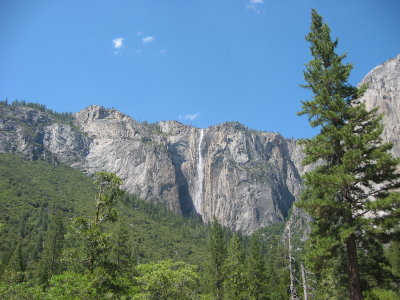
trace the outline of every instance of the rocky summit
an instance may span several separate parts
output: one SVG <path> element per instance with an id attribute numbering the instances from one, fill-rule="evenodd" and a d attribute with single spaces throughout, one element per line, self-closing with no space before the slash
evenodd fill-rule
<path id="1" fill-rule="evenodd" d="M 114 109 L 109 109 L 95 105 L 86 108 L 76 114 L 65 116 L 33 106 L 23 105 L 7 105 L 3 102 L 0 106 L 0 152 L 18 152 L 30 159 L 41 159 L 68 164 L 89 174 L 102 170 L 115 173 L 123 179 L 126 190 L 145 200 L 161 202 L 174 212 L 189 215 L 199 215 L 206 223 L 215 216 L 220 223 L 233 229 L 248 234 L 259 228 L 283 220 L 301 191 L 301 174 L 305 171 L 302 162 L 304 156 L 300 141 L 285 138 L 278 134 L 252 130 L 237 122 L 231 122 L 203 129 L 197 128 L 174 121 L 166 121 L 153 124 L 141 123 Z M 362 99 L 368 108 L 379 107 L 383 114 L 384 140 L 394 142 L 393 153 L 400 158 L 400 55 L 373 69 L 362 81 L 369 86 Z"/>

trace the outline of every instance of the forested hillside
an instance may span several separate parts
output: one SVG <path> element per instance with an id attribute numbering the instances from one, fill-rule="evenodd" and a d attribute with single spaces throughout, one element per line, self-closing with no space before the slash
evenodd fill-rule
<path id="1" fill-rule="evenodd" d="M 76 220 L 89 220 L 95 216 L 96 187 L 92 178 L 66 165 L 53 165 L 43 161 L 28 161 L 15 154 L 0 154 L 0 161 L 0 240 L 1 270 L 0 296 L 10 299 L 65 299 L 76 293 L 77 299 L 104 298 L 146 299 L 157 292 L 139 280 L 161 280 L 156 276 L 171 276 L 168 280 L 193 280 L 193 284 L 180 282 L 165 282 L 162 292 L 169 293 L 164 299 L 173 299 L 171 295 L 180 295 L 181 299 L 197 299 L 200 294 L 211 299 L 213 291 L 209 283 L 210 264 L 212 254 L 209 241 L 215 226 L 220 233 L 218 243 L 222 244 L 223 261 L 230 256 L 231 272 L 237 272 L 236 263 L 242 266 L 237 274 L 242 280 L 240 287 L 231 286 L 229 290 L 241 289 L 247 295 L 252 292 L 248 276 L 261 276 L 264 295 L 268 284 L 273 286 L 278 299 L 287 294 L 286 284 L 287 278 L 285 253 L 280 238 L 284 226 L 278 225 L 254 235 L 257 242 L 233 233 L 214 222 L 211 227 L 194 218 L 189 218 L 174 214 L 160 204 L 145 202 L 132 195 L 123 194 L 116 203 L 117 217 L 115 222 L 109 222 L 102 228 L 105 247 L 101 248 L 101 258 L 93 270 L 88 270 L 85 260 L 85 241 L 81 240 L 76 228 Z M 249 270 L 253 269 L 261 265 L 261 274 L 250 275 Z M 182 294 L 169 290 L 182 283 Z M 242 257 L 237 257 L 230 247 L 241 249 Z M 273 253 L 277 249 L 283 250 L 266 259 L 266 253 Z M 227 276 L 225 262 L 223 262 L 223 282 Z M 190 287 L 191 291 L 185 291 L 185 287 Z"/>

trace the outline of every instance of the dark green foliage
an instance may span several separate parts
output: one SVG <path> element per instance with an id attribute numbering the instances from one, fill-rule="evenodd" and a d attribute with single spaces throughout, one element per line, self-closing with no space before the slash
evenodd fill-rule
<path id="1" fill-rule="evenodd" d="M 24 282 L 17 284 L 10 284 L 4 281 L 0 281 L 0 299 L 24 300 L 37 300 L 52 299 L 50 298 L 46 298 L 46 294 L 43 291 L 41 287 L 37 285 L 33 285 L 32 283 Z"/>
<path id="2" fill-rule="evenodd" d="M 46 237 L 49 216 L 58 211 L 62 214 L 67 227 L 73 217 L 83 216 L 88 217 L 94 214 L 96 190 L 93 180 L 75 169 L 62 165 L 54 166 L 42 161 L 27 161 L 14 154 L 0 154 L 0 222 L 3 226 L 0 235 L 1 268 L 7 265 L 21 236 L 22 238 L 21 247 L 29 266 L 34 267 L 35 262 L 31 257 L 31 251 L 38 243 L 40 232 Z M 207 239 L 208 227 L 203 225 L 199 220 L 179 216 L 171 212 L 159 203 L 151 203 L 141 200 L 134 196 L 125 194 L 122 201 L 116 207 L 120 219 L 113 225 L 107 226 L 107 232 L 112 232 L 114 228 L 124 227 L 128 232 L 129 239 L 128 243 L 133 245 L 132 258 L 140 263 L 144 263 L 165 258 L 171 258 L 198 265 L 203 269 L 207 254 Z M 72 242 L 77 243 L 68 239 L 67 244 Z"/>
<path id="3" fill-rule="evenodd" d="M 241 240 L 237 234 L 234 234 L 231 238 L 228 245 L 227 252 L 227 256 L 224 263 L 224 293 L 226 299 L 244 299 L 242 300 L 249 299 L 247 271 L 245 265 L 245 256 Z"/>
<path id="4" fill-rule="evenodd" d="M 172 213 L 160 203 L 151 203 L 143 201 L 132 195 L 124 195 L 125 208 L 124 215 L 120 214 L 121 216 L 120 221 L 129 232 L 130 241 L 133 245 L 133 259 L 138 263 L 146 263 L 170 258 L 176 260 L 181 260 L 190 264 L 194 264 L 200 266 L 201 271 L 205 269 L 205 263 L 207 256 L 207 241 L 208 227 L 203 224 L 198 220 L 191 218 L 183 217 Z"/>
<path id="5" fill-rule="evenodd" d="M 213 222 L 212 220 L 209 236 L 208 243 L 209 258 L 208 261 L 208 278 L 211 290 L 213 294 L 215 299 L 219 300 L 223 299 L 224 295 L 224 291 L 223 286 L 225 277 L 224 274 L 224 265 L 227 253 L 225 239 L 224 240 L 223 230 L 221 226 L 218 222 L 214 216 Z"/>
<path id="6" fill-rule="evenodd" d="M 117 213 L 115 209 L 116 201 L 121 197 L 123 193 L 120 187 L 122 180 L 114 174 L 105 172 L 98 172 L 96 175 L 97 194 L 95 200 L 95 215 L 91 218 L 80 217 L 75 219 L 72 224 L 73 230 L 73 237 L 81 241 L 83 248 L 81 260 L 83 260 L 88 269 L 92 274 L 96 266 L 104 267 L 107 259 L 107 253 L 111 245 L 108 237 L 104 231 L 104 226 L 109 222 L 114 223 L 117 218 Z"/>
<path id="7" fill-rule="evenodd" d="M 257 231 L 253 233 L 253 243 L 250 239 L 250 247 L 254 247 L 253 250 L 248 250 L 256 252 L 255 257 L 258 256 L 257 251 L 257 240 L 259 241 L 262 255 L 261 260 L 265 260 L 265 273 L 263 277 L 262 273 L 262 264 L 256 263 L 259 268 L 257 272 L 260 278 L 265 277 L 265 285 L 264 292 L 257 296 L 262 299 L 281 300 L 289 299 L 289 289 L 290 283 L 288 265 L 287 248 L 282 238 L 284 233 L 285 223 L 282 222 L 271 225 L 267 227 L 258 229 Z M 298 244 L 294 243 L 292 248 L 296 249 L 301 246 Z M 263 284 L 261 280 L 259 284 Z"/>
<path id="8" fill-rule="evenodd" d="M 392 267 L 392 271 L 395 276 L 397 276 L 397 278 L 400 278 L 400 242 L 398 241 L 392 241 L 389 246 L 386 252 L 387 257 Z"/>
<path id="9" fill-rule="evenodd" d="M 343 271 L 346 269 L 346 264 L 345 255 L 343 251 L 342 251 L 337 254 L 337 257 L 331 259 L 325 262 L 324 268 L 313 276 L 315 278 L 316 282 L 312 285 L 314 289 L 314 294 L 317 299 L 328 299 L 333 300 L 340 299 L 340 297 L 349 298 L 348 285 L 348 276 L 346 272 Z"/>
<path id="10" fill-rule="evenodd" d="M 26 276 L 25 272 L 26 270 L 26 263 L 25 258 L 22 252 L 21 245 L 22 244 L 18 243 L 12 254 L 11 258 L 8 263 L 6 267 L 6 272 L 4 277 L 5 281 L 7 281 L 11 283 L 20 283 L 24 281 Z"/>
<path id="11" fill-rule="evenodd" d="M 39 263 L 38 272 L 38 278 L 40 283 L 42 284 L 46 283 L 52 277 L 50 276 L 58 274 L 62 271 L 61 264 L 61 256 L 64 244 L 64 237 L 66 230 L 63 219 L 62 215 L 59 211 L 53 217 L 50 223 L 49 229 L 44 243 L 44 249 Z"/>
<path id="12" fill-rule="evenodd" d="M 11 257 L 18 242 L 22 251 L 27 270 L 35 269 L 43 247 L 44 240 L 48 226 L 48 215 L 58 210 L 67 218 L 75 215 L 88 213 L 91 203 L 87 199 L 93 199 L 95 190 L 91 179 L 72 168 L 61 165 L 56 167 L 41 161 L 27 161 L 14 154 L 0 154 L 0 222 L 5 225 L 0 233 L 0 264 L 0 276 Z"/>
<path id="13" fill-rule="evenodd" d="M 85 274 L 84 240 L 73 238 L 71 229 L 72 219 L 81 215 L 80 220 L 96 219 L 96 214 L 101 219 L 115 219 L 115 212 L 96 202 L 96 188 L 92 179 L 73 169 L 62 165 L 54 166 L 42 161 L 27 161 L 14 154 L 0 154 L 0 206 L 5 213 L 0 215 L 1 228 L 0 233 L 1 281 L 13 285 L 3 291 L 7 295 L 17 292 L 20 286 L 22 294 L 31 293 L 30 288 L 39 281 L 44 282 L 58 274 L 62 277 L 73 278 L 64 274 L 65 269 L 74 274 Z M 100 257 L 101 264 L 94 268 L 92 275 L 86 278 L 99 295 L 128 295 L 134 280 L 135 273 L 134 266 L 136 262 L 145 263 L 168 258 L 198 265 L 204 273 L 207 254 L 207 242 L 208 226 L 203 225 L 199 220 L 179 216 L 172 213 L 160 204 L 156 204 L 143 201 L 134 196 L 126 194 L 115 207 L 119 217 L 115 223 L 105 224 L 103 233 L 108 245 Z M 62 242 L 62 234 L 55 234 L 62 225 L 66 227 L 67 234 Z M 50 272 L 52 257 L 55 253 L 54 269 Z M 60 261 L 58 255 L 60 248 L 64 249 Z M 28 281 L 26 285 L 14 285 L 22 281 Z M 62 219 L 57 221 L 58 211 Z M 52 253 L 50 245 L 55 246 Z M 37 254 L 32 253 L 35 247 Z"/>
<path id="14" fill-rule="evenodd" d="M 266 263 L 262 253 L 262 251 L 259 234 L 253 234 L 250 238 L 250 242 L 249 255 L 247 265 L 248 272 L 249 294 L 249 299 L 259 300 L 263 300 L 267 299 L 267 284 Z"/>
<path id="15" fill-rule="evenodd" d="M 288 264 L 287 249 L 282 242 L 280 237 L 276 237 L 271 239 L 268 245 L 267 260 L 266 266 L 267 278 L 267 293 L 268 299 L 275 300 L 280 300 L 289 299 L 289 288 L 290 284 L 289 275 Z"/>
<path id="16" fill-rule="evenodd" d="M 130 241 L 129 236 L 129 232 L 124 226 L 120 225 L 112 236 L 112 242 L 111 240 L 112 248 L 111 255 L 110 259 L 114 269 L 120 274 L 128 273 L 133 269 L 136 263 L 133 250 L 134 249 L 133 245 Z"/>
<path id="17" fill-rule="evenodd" d="M 368 252 L 366 245 L 371 244 L 372 240 L 386 242 L 392 235 L 397 234 L 393 227 L 398 221 L 400 203 L 398 195 L 388 195 L 391 191 L 399 186 L 399 175 L 395 173 L 399 160 L 392 157 L 389 152 L 391 145 L 382 143 L 380 136 L 383 130 L 380 117 L 375 109 L 367 111 L 364 104 L 357 100 L 366 88 L 357 89 L 347 82 L 353 65 L 344 63 L 345 55 L 336 55 L 337 40 L 333 42 L 330 37 L 330 29 L 313 9 L 311 30 L 306 38 L 311 44 L 310 48 L 313 59 L 308 64 L 304 76 L 307 83 L 304 87 L 313 91 L 313 100 L 304 101 L 300 115 L 308 115 L 311 127 L 321 127 L 320 134 L 305 142 L 305 164 L 320 162 L 318 166 L 304 176 L 305 190 L 298 206 L 305 209 L 313 218 L 312 228 L 306 253 L 309 266 L 316 272 L 321 272 L 328 265 L 330 259 L 339 258 L 346 260 L 345 271 L 348 275 L 349 291 L 352 299 L 362 299 L 360 275 L 364 281 L 370 279 L 360 269 L 362 252 Z M 374 268 L 383 270 L 377 261 Z"/>

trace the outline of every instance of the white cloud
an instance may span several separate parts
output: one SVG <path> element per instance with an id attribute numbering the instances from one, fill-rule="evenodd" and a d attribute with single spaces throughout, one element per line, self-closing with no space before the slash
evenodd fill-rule
<path id="1" fill-rule="evenodd" d="M 148 44 L 153 43 L 155 39 L 154 38 L 153 36 L 147 36 L 142 39 L 143 44 Z"/>
<path id="2" fill-rule="evenodd" d="M 113 39 L 113 41 L 112 42 L 115 49 L 120 49 L 123 45 L 124 37 L 120 37 Z"/>
<path id="3" fill-rule="evenodd" d="M 246 7 L 252 10 L 258 14 L 261 14 L 262 10 L 258 7 L 262 4 L 264 4 L 264 0 L 248 0 L 248 4 L 247 2 Z"/>
<path id="4" fill-rule="evenodd" d="M 137 36 L 139 36 L 143 35 L 143 32 L 139 31 L 138 33 L 137 31 Z"/>
<path id="5" fill-rule="evenodd" d="M 179 115 L 179 119 L 189 120 L 192 121 L 198 119 L 200 115 L 200 113 L 194 113 L 196 114 L 191 114 Z"/>

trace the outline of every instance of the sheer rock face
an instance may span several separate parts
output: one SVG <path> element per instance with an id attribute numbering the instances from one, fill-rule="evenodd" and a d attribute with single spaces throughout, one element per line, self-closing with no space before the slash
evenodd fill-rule
<path id="1" fill-rule="evenodd" d="M 384 126 L 383 137 L 384 141 L 393 143 L 393 147 L 392 152 L 395 157 L 400 157 L 400 53 L 397 57 L 389 60 L 383 64 L 376 67 L 366 75 L 362 81 L 362 84 L 367 84 L 368 88 L 361 100 L 365 102 L 367 109 L 378 107 L 383 116 L 382 122 Z"/>
<path id="2" fill-rule="evenodd" d="M 295 165 L 301 163 L 293 160 L 290 155 L 291 151 L 299 145 L 293 140 L 288 141 L 278 134 L 252 131 L 237 123 L 227 123 L 213 127 L 203 129 L 203 138 L 201 139 L 201 130 L 171 121 L 159 123 L 161 130 L 166 136 L 169 145 L 169 149 L 176 171 L 182 210 L 186 212 L 195 211 L 202 216 L 203 220 L 209 221 L 215 216 L 219 222 L 235 230 L 250 233 L 259 227 L 267 225 L 283 220 L 300 190 L 301 180 Z M 196 206 L 195 199 L 201 194 L 201 203 Z M 199 172 L 203 172 L 203 182 L 199 182 Z M 200 154 L 203 162 L 200 167 L 199 163 Z"/>
<path id="3" fill-rule="evenodd" d="M 148 201 L 160 201 L 175 213 L 198 214 L 207 222 L 215 216 L 221 224 L 248 234 L 259 228 L 284 219 L 293 203 L 299 195 L 302 187 L 300 175 L 310 168 L 301 166 L 304 154 L 302 145 L 296 140 L 286 139 L 278 134 L 250 130 L 238 123 L 227 123 L 201 130 L 172 120 L 149 125 L 140 123 L 113 109 L 108 109 L 98 106 L 91 106 L 75 114 L 72 123 L 58 121 L 50 114 L 32 108 L 0 105 L 0 152 L 18 152 L 30 159 L 44 159 L 52 161 L 61 161 L 90 174 L 102 170 L 115 173 L 123 179 L 125 189 Z M 363 97 L 368 108 L 379 106 L 384 114 L 383 121 L 385 125 L 384 139 L 395 144 L 393 154 L 400 156 L 399 136 L 400 132 L 400 55 L 373 70 L 362 81 L 370 86 Z"/>

